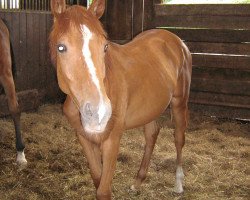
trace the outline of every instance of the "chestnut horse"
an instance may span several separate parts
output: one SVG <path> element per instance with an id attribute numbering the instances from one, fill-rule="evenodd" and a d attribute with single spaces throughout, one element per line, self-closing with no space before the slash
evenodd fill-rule
<path id="1" fill-rule="evenodd" d="M 14 122 L 16 137 L 17 160 L 17 164 L 18 164 L 24 167 L 27 163 L 24 152 L 24 148 L 25 148 L 24 144 L 22 140 L 22 137 L 20 129 L 20 115 L 21 115 L 18 104 L 16 95 L 14 82 L 12 72 L 12 64 L 10 46 L 9 32 L 6 26 L 2 20 L 0 18 L 0 83 L 3 87 L 6 95 L 7 97 L 9 110 L 11 115 Z"/>
<path id="2" fill-rule="evenodd" d="M 172 33 L 162 30 L 151 30 L 140 34 L 131 42 L 125 45 L 118 45 L 107 40 L 106 35 L 98 19 L 103 15 L 105 7 L 105 0 L 95 0 L 88 9 L 77 5 L 66 8 L 65 0 L 51 0 L 51 8 L 54 18 L 54 23 L 50 37 L 50 48 L 52 60 L 56 66 L 58 81 L 61 90 L 68 95 L 62 108 L 68 120 L 76 132 L 89 164 L 91 175 L 95 186 L 97 199 L 111 199 L 111 184 L 115 169 L 121 136 L 124 130 L 144 126 L 144 131 L 146 143 L 144 155 L 132 189 L 138 189 L 146 176 L 151 156 L 160 128 L 156 120 L 170 104 L 175 124 L 175 144 L 177 152 L 177 163 L 175 191 L 179 193 L 183 192 L 182 184 L 184 176 L 182 168 L 182 149 L 185 138 L 184 133 L 187 126 L 188 110 L 187 105 L 189 94 L 191 78 L 191 56 L 189 50 L 181 40 Z"/>

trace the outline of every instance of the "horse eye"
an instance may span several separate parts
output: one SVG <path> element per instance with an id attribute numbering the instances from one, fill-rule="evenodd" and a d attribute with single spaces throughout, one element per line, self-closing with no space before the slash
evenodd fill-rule
<path id="1" fill-rule="evenodd" d="M 57 46 L 58 52 L 63 53 L 67 51 L 67 49 L 65 45 L 64 44 L 60 44 Z"/>
<path id="2" fill-rule="evenodd" d="M 108 48 L 108 44 L 107 43 L 104 47 L 104 52 L 106 52 Z"/>

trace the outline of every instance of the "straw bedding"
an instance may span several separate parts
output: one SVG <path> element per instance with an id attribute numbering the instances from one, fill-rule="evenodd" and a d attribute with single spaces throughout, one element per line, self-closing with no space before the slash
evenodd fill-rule
<path id="1" fill-rule="evenodd" d="M 173 142 L 173 128 L 170 126 L 163 128 L 159 136 L 152 158 L 147 179 L 141 189 L 135 192 L 130 191 L 130 187 L 133 183 L 133 179 L 139 167 L 144 147 L 144 141 L 142 129 L 131 130 L 124 133 L 121 143 L 116 172 L 113 181 L 113 199 L 183 199 L 201 200 L 206 199 L 235 199 L 239 200 L 248 199 L 250 195 L 250 167 L 249 151 L 250 141 L 250 124 L 237 121 L 225 120 L 203 116 L 198 113 L 191 113 L 189 127 L 186 134 L 186 143 L 183 154 L 184 159 L 185 191 L 183 195 L 176 195 L 172 190 L 174 184 L 175 162 L 175 148 Z M 21 171 L 15 164 L 15 149 L 14 130 L 11 119 L 0 119 L 0 200 L 48 200 L 53 199 L 82 200 L 95 199 L 95 190 L 89 172 L 86 159 L 84 157 L 80 146 L 72 129 L 62 115 L 61 104 L 41 106 L 36 113 L 22 113 L 22 129 L 26 146 L 26 157 L 29 165 Z"/>

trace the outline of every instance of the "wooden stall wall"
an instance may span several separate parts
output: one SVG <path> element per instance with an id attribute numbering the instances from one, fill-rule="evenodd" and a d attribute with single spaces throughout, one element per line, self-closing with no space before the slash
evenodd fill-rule
<path id="1" fill-rule="evenodd" d="M 42 12 L 12 11 L 14 12 L 6 11 L 1 11 L 0 16 L 4 21 L 9 29 L 10 35 L 11 44 L 13 52 L 12 60 L 14 69 L 14 76 L 16 88 L 17 92 L 32 89 L 37 89 L 41 98 L 54 98 L 58 95 L 59 91 L 57 86 L 56 79 L 55 71 L 51 63 L 49 53 L 48 42 L 48 38 L 51 26 L 53 21 L 50 12 Z"/>
<path id="2" fill-rule="evenodd" d="M 250 119 L 250 4 L 240 5 L 238 4 L 230 5 L 169 5 L 155 4 L 154 8 L 155 12 L 154 27 L 166 29 L 178 35 L 187 45 L 192 53 L 193 59 L 193 75 L 192 79 L 190 100 L 192 109 L 198 109 L 216 116 L 232 117 Z"/>
<path id="3" fill-rule="evenodd" d="M 108 34 L 109 39 L 120 43 L 124 43 L 134 38 L 138 33 L 151 28 L 163 28 L 175 33 L 186 42 L 192 53 L 193 57 L 193 75 L 190 100 L 192 109 L 202 109 L 202 111 L 209 111 L 213 115 L 222 115 L 230 117 L 250 118 L 250 25 L 250 5 L 168 5 L 156 4 L 157 0 L 106 0 L 107 4 L 105 14 L 101 19 Z M 52 23 L 52 18 L 49 11 L 37 11 L 25 6 L 24 10 L 16 9 L 12 10 L 0 9 L 0 17 L 4 19 L 10 29 L 11 41 L 13 48 L 14 56 L 14 60 L 16 68 L 15 79 L 17 91 L 26 91 L 30 89 L 37 89 L 39 98 L 43 100 L 52 99 L 57 99 L 61 94 L 57 85 L 55 72 L 50 60 L 48 45 L 48 37 Z M 79 2 L 86 6 L 86 0 L 77 1 L 73 0 L 69 0 L 69 4 Z M 49 0 L 42 0 L 46 2 Z"/>
<path id="4" fill-rule="evenodd" d="M 105 17 L 104 22 L 105 20 L 105 28 L 108 34 L 109 39 L 121 44 L 125 43 L 129 41 L 135 37 L 139 33 L 152 27 L 153 9 L 153 0 L 106 0 L 107 4 Z"/>

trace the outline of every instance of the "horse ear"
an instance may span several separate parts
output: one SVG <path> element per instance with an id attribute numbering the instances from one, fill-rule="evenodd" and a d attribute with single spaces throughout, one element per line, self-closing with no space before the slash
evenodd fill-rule
<path id="1" fill-rule="evenodd" d="M 63 13 L 66 9 L 66 1 L 64 0 L 51 0 L 51 11 L 54 16 L 58 16 L 56 15 Z"/>
<path id="2" fill-rule="evenodd" d="M 101 18 L 104 12 L 105 8 L 105 0 L 94 0 L 94 2 L 92 3 L 88 9 L 93 15 L 95 15 L 98 19 Z"/>

